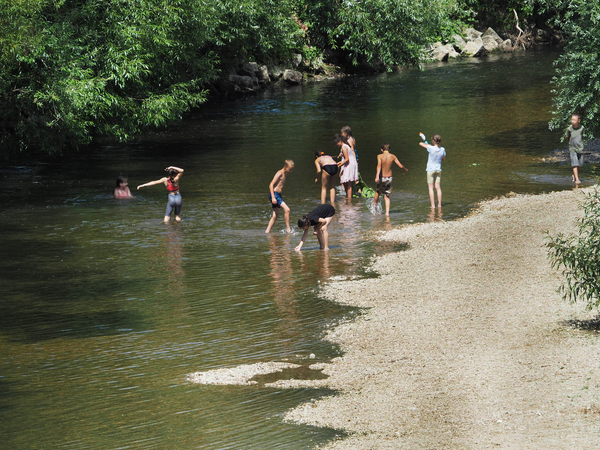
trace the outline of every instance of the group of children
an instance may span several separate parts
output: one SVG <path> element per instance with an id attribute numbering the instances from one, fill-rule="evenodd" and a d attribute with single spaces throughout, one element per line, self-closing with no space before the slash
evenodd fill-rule
<path id="1" fill-rule="evenodd" d="M 333 157 L 320 151 L 315 152 L 315 164 L 317 172 L 316 184 L 321 176 L 321 205 L 298 220 L 298 227 L 304 230 L 301 241 L 295 250 L 300 251 L 307 237 L 309 228 L 313 225 L 321 249 L 328 250 L 328 227 L 335 213 L 335 207 L 326 204 L 328 192 L 330 200 L 334 204 L 336 192 L 336 178 L 338 174 L 347 199 L 351 199 L 353 185 L 358 183 L 360 177 L 358 171 L 358 155 L 356 149 L 356 141 L 349 126 L 344 126 L 340 133 L 333 136 L 333 142 L 340 147 L 339 162 L 335 161 Z M 441 164 L 447 155 L 441 144 L 441 138 L 439 134 L 432 135 L 432 144 L 428 143 L 425 136 L 421 134 L 423 141 L 418 144 L 428 151 L 427 176 L 431 209 L 436 209 L 435 197 L 437 193 L 437 208 L 441 210 L 442 202 L 441 177 Z M 390 144 L 384 143 L 381 147 L 381 154 L 377 156 L 377 165 L 375 181 L 377 186 L 372 205 L 377 205 L 380 196 L 384 196 L 385 214 L 389 217 L 390 205 L 390 197 L 393 187 L 392 169 L 395 164 L 407 174 L 409 170 L 401 164 L 397 157 L 390 152 Z M 269 186 L 269 196 L 272 206 L 273 212 L 265 232 L 269 234 L 279 216 L 280 210 L 283 208 L 286 232 L 291 232 L 290 223 L 290 208 L 284 201 L 281 195 L 287 176 L 293 171 L 294 163 L 291 159 L 286 159 L 282 169 L 275 174 Z M 163 222 L 169 222 L 171 214 L 175 212 L 175 220 L 179 222 L 182 200 L 179 190 L 179 182 L 184 170 L 170 165 L 165 170 L 168 176 L 138 186 L 137 189 L 158 184 L 164 184 L 168 192 L 168 202 Z M 566 131 L 565 138 L 569 140 L 569 148 L 573 172 L 572 181 L 580 185 L 579 172 L 583 164 L 583 127 L 581 123 L 581 114 L 575 112 L 571 118 L 571 124 Z M 121 199 L 133 198 L 126 179 L 118 176 L 113 194 L 114 198 Z"/>
<path id="2" fill-rule="evenodd" d="M 358 183 L 359 179 L 356 143 L 350 127 L 344 126 L 340 135 L 336 134 L 333 138 L 333 142 L 340 147 L 339 162 L 335 161 L 333 157 L 320 151 L 315 152 L 315 164 L 317 172 L 315 183 L 321 178 L 321 205 L 298 221 L 298 227 L 304 229 L 304 233 L 300 243 L 296 248 L 296 252 L 300 250 L 307 236 L 309 227 L 314 225 L 314 233 L 318 238 L 321 249 L 328 250 L 328 235 L 327 228 L 336 211 L 332 205 L 325 205 L 329 192 L 330 200 L 334 204 L 336 191 L 335 187 L 338 174 L 347 199 L 351 199 L 353 185 Z M 384 196 L 385 214 L 389 217 L 390 205 L 390 197 L 393 187 L 392 170 L 394 163 L 407 174 L 408 171 L 390 151 L 390 144 L 386 143 L 381 146 L 381 153 L 377 158 L 376 182 L 377 186 L 373 204 L 377 204 L 380 196 Z M 440 146 L 441 142 L 441 135 L 435 134 L 432 138 L 433 146 L 426 141 L 419 144 L 429 152 L 427 168 L 427 177 L 431 207 L 435 210 L 435 192 L 438 198 L 438 208 L 442 207 L 441 174 L 441 162 L 445 159 L 446 153 L 444 148 Z M 287 177 L 292 171 L 295 163 L 289 159 L 284 162 L 283 168 L 276 172 L 269 186 L 269 199 L 271 200 L 273 212 L 265 232 L 269 234 L 279 216 L 280 209 L 283 209 L 286 228 L 286 232 L 291 232 L 289 219 L 290 208 L 283 200 L 281 194 Z"/>

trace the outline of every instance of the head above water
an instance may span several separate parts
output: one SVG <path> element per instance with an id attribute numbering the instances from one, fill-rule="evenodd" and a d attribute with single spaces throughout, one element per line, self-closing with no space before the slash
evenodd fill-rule
<path id="1" fill-rule="evenodd" d="M 338 134 L 337 134 L 333 136 L 333 141 L 335 144 L 339 144 L 341 141 L 343 144 L 347 144 L 348 143 L 346 137 L 342 135 Z"/>
<path id="2" fill-rule="evenodd" d="M 298 221 L 298 227 L 302 229 L 304 229 L 310 226 L 309 214 L 304 214 Z"/>
<path id="3" fill-rule="evenodd" d="M 353 137 L 352 131 L 350 127 L 348 126 L 344 126 L 341 130 L 341 134 L 347 138 L 349 137 Z"/>
<path id="4" fill-rule="evenodd" d="M 437 145 L 441 144 L 441 136 L 438 134 L 434 134 L 432 137 L 432 142 Z"/>
<path id="5" fill-rule="evenodd" d="M 391 149 L 391 147 L 389 143 L 383 143 L 381 146 L 381 151 L 388 151 L 388 153 Z"/>
<path id="6" fill-rule="evenodd" d="M 286 159 L 284 162 L 284 166 L 283 169 L 289 172 L 290 171 L 294 168 L 294 161 L 290 159 Z"/>
<path id="7" fill-rule="evenodd" d="M 127 179 L 126 177 L 119 176 L 116 180 L 116 186 L 117 188 L 121 186 L 121 184 L 127 184 Z"/>

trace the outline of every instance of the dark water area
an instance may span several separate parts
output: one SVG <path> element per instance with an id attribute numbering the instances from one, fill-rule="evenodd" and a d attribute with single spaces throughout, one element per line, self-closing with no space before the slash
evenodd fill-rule
<path id="1" fill-rule="evenodd" d="M 257 362 L 286 361 L 303 365 L 302 377 L 320 377 L 305 367 L 341 355 L 339 348 L 321 339 L 328 328 L 343 320 L 350 320 L 360 312 L 319 298 L 319 284 L 334 277 L 369 276 L 363 269 L 370 256 L 400 249 L 371 240 L 372 233 L 415 222 L 456 219 L 468 213 L 479 201 L 511 192 L 538 193 L 571 188 L 570 167 L 542 164 L 538 158 L 558 148 L 560 134 L 548 131 L 554 51 L 494 56 L 363 78 L 354 77 L 274 90 L 259 97 L 203 107 L 174 131 L 152 134 L 130 145 L 98 145 L 58 162 L 1 168 L 0 226 L 3 252 L 0 304 L 0 409 L 2 449 L 89 449 L 305 449 L 333 438 L 338 431 L 282 423 L 284 411 L 310 399 L 333 394 L 327 390 L 277 389 L 255 386 L 200 386 L 185 381 L 188 373 Z M 330 252 L 322 252 L 311 235 L 301 254 L 293 251 L 301 233 L 285 234 L 282 216 L 270 236 L 263 233 L 272 211 L 267 197 L 269 181 L 288 157 L 296 162 L 282 195 L 292 210 L 292 223 L 319 204 L 320 185 L 315 184 L 314 150 L 338 154 L 330 138 L 344 125 L 351 125 L 356 136 L 360 171 L 365 181 L 374 187 L 376 157 L 382 142 L 388 142 L 409 173 L 395 172 L 390 219 L 371 214 L 364 200 L 336 201 L 337 214 L 331 228 Z M 440 134 L 449 157 L 443 164 L 444 216 L 430 214 L 425 168 L 428 154 L 418 146 L 419 132 Z M 182 223 L 162 224 L 167 194 L 161 185 L 135 191 L 137 185 L 162 177 L 168 164 L 186 169 L 180 183 L 183 198 Z M 117 175 L 126 175 L 136 199 L 116 201 L 110 197 Z"/>

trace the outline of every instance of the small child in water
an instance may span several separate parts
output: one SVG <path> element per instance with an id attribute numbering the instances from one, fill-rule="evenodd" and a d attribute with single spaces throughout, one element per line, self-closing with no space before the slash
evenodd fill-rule
<path id="1" fill-rule="evenodd" d="M 113 193 L 113 197 L 116 199 L 124 199 L 133 198 L 129 188 L 127 178 L 119 176 L 116 180 L 116 186 Z"/>
<path id="2" fill-rule="evenodd" d="M 382 154 L 377 156 L 377 168 L 375 181 L 377 185 L 376 192 L 373 203 L 376 206 L 380 195 L 384 195 L 384 199 L 386 212 L 386 216 L 389 216 L 390 204 L 390 195 L 393 189 L 392 180 L 392 168 L 394 163 L 406 173 L 409 171 L 400 162 L 396 156 L 390 153 L 390 144 L 384 143 L 381 147 Z"/>
<path id="3" fill-rule="evenodd" d="M 441 174 L 441 164 L 444 159 L 445 161 L 446 153 L 444 148 L 440 146 L 441 142 L 441 138 L 439 134 L 434 134 L 432 138 L 433 145 L 431 145 L 426 142 L 420 142 L 419 145 L 427 149 L 428 153 L 429 153 L 426 171 L 427 171 L 427 179 L 429 191 L 429 195 L 431 204 L 431 209 L 435 209 L 434 185 L 437 192 L 438 202 L 438 209 L 441 209 L 442 205 Z"/>
<path id="4" fill-rule="evenodd" d="M 289 159 L 284 161 L 284 166 L 281 170 L 277 171 L 269 186 L 270 193 L 269 194 L 269 198 L 272 204 L 273 214 L 269 222 L 265 233 L 270 233 L 271 230 L 279 216 L 280 208 L 283 208 L 286 228 L 286 232 L 291 233 L 290 222 L 289 224 L 290 209 L 287 204 L 283 200 L 281 194 L 283 188 L 288 174 L 291 173 L 294 167 L 294 162 Z"/>

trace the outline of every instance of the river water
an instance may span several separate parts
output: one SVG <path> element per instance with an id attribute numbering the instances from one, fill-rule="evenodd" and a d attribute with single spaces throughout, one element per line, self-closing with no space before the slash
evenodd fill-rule
<path id="1" fill-rule="evenodd" d="M 359 312 L 319 298 L 318 284 L 334 276 L 372 276 L 362 268 L 370 256 L 397 249 L 373 242 L 370 234 L 406 223 L 455 219 L 467 213 L 480 200 L 513 192 L 537 193 L 571 188 L 569 167 L 541 164 L 538 158 L 559 147 L 559 134 L 548 131 L 553 51 L 500 55 L 370 77 L 352 77 L 268 92 L 258 97 L 203 108 L 178 128 L 125 145 L 97 145 L 61 161 L 2 168 L 1 224 L 3 249 L 0 306 L 0 426 L 3 449 L 304 449 L 329 440 L 340 432 L 282 423 L 282 413 L 296 405 L 331 392 L 324 390 L 285 390 L 254 386 L 200 386 L 185 381 L 188 373 L 264 361 L 290 361 L 304 366 L 340 355 L 339 349 L 321 339 L 328 327 Z M 330 138 L 344 125 L 352 126 L 356 138 L 360 172 L 372 187 L 380 144 L 387 141 L 409 172 L 406 176 L 396 169 L 390 220 L 371 214 L 364 200 L 338 201 L 330 238 L 331 252 L 320 252 L 312 235 L 301 254 L 293 251 L 301 234 L 285 235 L 282 217 L 269 237 L 264 233 L 271 211 L 267 195 L 269 182 L 287 157 L 296 161 L 283 195 L 292 210 L 292 222 L 318 205 L 320 186 L 314 183 L 314 150 L 338 154 Z M 183 223 L 162 224 L 167 192 L 161 185 L 134 191 L 135 200 L 115 201 L 110 196 L 117 174 L 127 176 L 132 187 L 161 177 L 167 164 L 185 168 L 181 183 Z M 430 215 L 425 169 L 428 154 L 418 146 L 419 132 L 440 134 L 448 155 L 443 167 L 444 216 Z M 293 376 L 318 377 L 320 373 L 303 370 Z"/>

